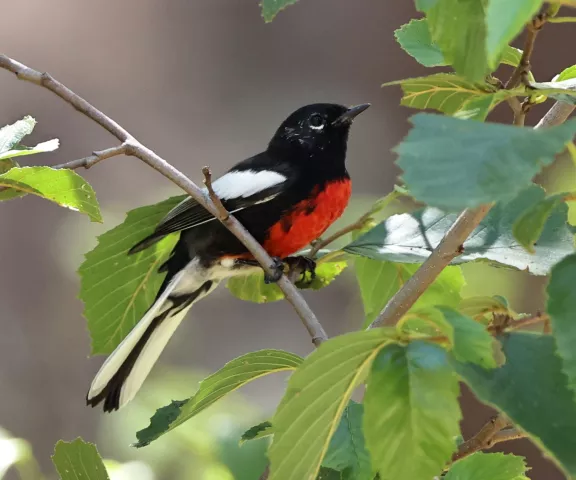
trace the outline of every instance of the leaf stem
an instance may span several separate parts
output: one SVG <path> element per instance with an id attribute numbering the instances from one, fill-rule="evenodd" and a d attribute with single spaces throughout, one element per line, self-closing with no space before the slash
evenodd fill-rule
<path id="1" fill-rule="evenodd" d="M 553 23 L 576 23 L 576 17 L 553 17 L 548 19 L 548 22 Z"/>
<path id="2" fill-rule="evenodd" d="M 336 240 L 347 234 L 359 229 L 363 228 L 366 223 L 371 219 L 372 213 L 371 211 L 363 215 L 356 221 L 344 227 L 328 237 L 327 239 L 316 242 L 312 248 L 309 254 L 311 258 L 314 258 L 320 250 L 324 248 Z"/>
<path id="3" fill-rule="evenodd" d="M 273 274 L 272 261 L 270 257 L 264 249 L 234 217 L 230 215 L 225 220 L 221 219 L 219 210 L 207 193 L 163 158 L 141 143 L 119 124 L 61 83 L 56 80 L 49 74 L 38 71 L 8 57 L 0 54 L 0 67 L 14 73 L 18 79 L 27 81 L 46 88 L 105 129 L 121 142 L 124 149 L 123 154 L 135 156 L 166 177 L 192 197 L 225 225 L 246 247 L 267 273 Z M 313 312 L 293 284 L 283 275 L 278 282 L 278 285 L 299 316 L 312 338 L 313 343 L 317 346 L 327 339 L 327 335 Z"/>

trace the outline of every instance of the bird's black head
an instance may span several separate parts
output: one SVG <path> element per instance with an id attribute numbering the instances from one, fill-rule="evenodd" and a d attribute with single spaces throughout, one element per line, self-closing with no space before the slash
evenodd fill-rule
<path id="1" fill-rule="evenodd" d="M 299 158 L 312 160 L 319 157 L 325 157 L 333 161 L 344 160 L 349 130 L 354 118 L 368 108 L 371 104 L 364 104 L 352 107 L 346 107 L 341 105 L 320 103 L 303 106 L 291 114 L 281 125 L 276 132 L 270 143 L 269 148 L 278 152 L 284 152 L 289 155 L 295 155 Z"/>

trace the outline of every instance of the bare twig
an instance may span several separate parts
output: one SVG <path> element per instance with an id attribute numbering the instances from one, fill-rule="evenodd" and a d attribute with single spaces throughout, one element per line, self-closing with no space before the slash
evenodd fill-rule
<path id="1" fill-rule="evenodd" d="M 550 126 L 559 125 L 565 122 L 569 117 L 572 113 L 576 107 L 576 105 L 570 104 L 571 103 L 556 102 L 538 123 L 535 128 L 540 128 Z"/>
<path id="2" fill-rule="evenodd" d="M 457 451 L 452 458 L 452 462 L 453 462 L 468 456 L 482 449 L 488 448 L 496 443 L 494 440 L 497 434 L 502 430 L 510 425 L 509 420 L 501 414 L 498 414 L 490 419 L 474 436 L 460 445 Z"/>
<path id="3" fill-rule="evenodd" d="M 90 156 L 75 160 L 65 163 L 53 166 L 54 169 L 72 169 L 83 168 L 88 169 L 101 161 L 115 156 L 124 154 L 126 150 L 126 145 L 120 145 L 118 146 L 99 151 L 94 151 L 92 155 Z"/>
<path id="4" fill-rule="evenodd" d="M 97 163 L 108 158 L 126 153 L 124 144 L 119 146 L 100 151 L 94 151 L 93 155 L 61 164 L 53 166 L 50 168 L 59 169 L 71 169 L 84 168 L 88 169 Z M 10 187 L 4 186 L 0 186 L 0 192 L 11 189 Z"/>
<path id="5" fill-rule="evenodd" d="M 548 14 L 544 12 L 537 15 L 527 25 L 527 29 L 526 38 L 524 44 L 523 53 L 520 61 L 509 80 L 506 84 L 505 88 L 509 90 L 514 88 L 523 81 L 527 85 L 527 78 L 531 68 L 530 60 L 533 52 L 536 38 L 538 33 L 545 24 L 548 18 Z"/>
<path id="6" fill-rule="evenodd" d="M 539 312 L 534 315 L 518 319 L 511 322 L 506 326 L 505 330 L 509 331 L 510 330 L 516 330 L 521 329 L 527 326 L 533 325 L 538 323 L 545 322 L 549 321 L 550 317 L 546 314 L 543 314 Z"/>
<path id="7" fill-rule="evenodd" d="M 99 124 L 122 143 L 125 154 L 134 156 L 146 163 L 178 186 L 216 217 L 242 242 L 267 273 L 273 274 L 272 260 L 263 248 L 232 215 L 225 220 L 220 219 L 218 208 L 204 191 L 173 166 L 137 140 L 125 129 L 116 122 L 48 74 L 30 68 L 4 55 L 0 55 L 0 68 L 13 72 L 20 79 L 42 86 L 51 91 L 71 105 L 77 110 Z M 315 345 L 319 345 L 327 336 L 315 315 L 295 287 L 286 277 L 282 276 L 278 283 L 286 298 L 292 305 L 301 319 L 310 334 Z"/>
<path id="8" fill-rule="evenodd" d="M 212 176 L 210 168 L 206 166 L 202 168 L 202 172 L 204 176 L 204 183 L 208 192 L 210 198 L 217 208 L 219 213 L 218 218 L 223 222 L 227 221 L 230 215 L 229 213 L 222 203 L 220 199 L 213 189 L 212 182 Z"/>
<path id="9" fill-rule="evenodd" d="M 494 436 L 489 443 L 486 448 L 490 448 L 496 444 L 502 442 L 525 438 L 526 434 L 520 430 L 516 428 L 508 428 L 501 431 L 494 435 Z"/>
<path id="10" fill-rule="evenodd" d="M 336 240 L 347 234 L 359 229 L 363 228 L 366 222 L 370 220 L 372 216 L 372 212 L 368 212 L 363 215 L 356 221 L 344 227 L 328 237 L 327 239 L 316 242 L 310 252 L 309 257 L 314 258 L 319 251 L 327 246 Z"/>

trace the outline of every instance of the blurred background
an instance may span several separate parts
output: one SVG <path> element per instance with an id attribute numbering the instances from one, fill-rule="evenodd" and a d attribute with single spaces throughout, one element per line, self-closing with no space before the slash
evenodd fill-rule
<path id="1" fill-rule="evenodd" d="M 282 12 L 272 24 L 262 22 L 257 0 L 101 0 L 97 2 L 22 0 L 12 3 L 0 30 L 0 51 L 33 67 L 50 73 L 116 120 L 147 145 L 194 179 L 201 182 L 201 166 L 208 165 L 219 174 L 239 160 L 262 151 L 278 124 L 294 109 L 312 102 L 367 103 L 374 105 L 353 125 L 347 162 L 354 182 L 354 199 L 346 218 L 356 217 L 367 204 L 391 191 L 398 173 L 390 150 L 407 133 L 410 110 L 399 106 L 399 87 L 379 88 L 383 82 L 430 73 L 399 49 L 392 32 L 415 15 L 412 2 L 379 2 L 367 0 L 304 0 Z M 118 157 L 82 173 L 94 186 L 104 213 L 105 225 L 91 224 L 85 217 L 31 196 L 0 204 L 0 426 L 10 435 L 26 439 L 39 463 L 23 469 L 24 479 L 56 478 L 49 458 L 58 439 L 82 438 L 96 442 L 103 457 L 116 461 L 125 479 L 256 480 L 264 467 L 265 439 L 238 447 L 239 435 L 248 427 L 268 418 L 282 395 L 286 377 L 278 374 L 259 380 L 148 447 L 138 450 L 128 447 L 158 406 L 192 395 L 200 379 L 242 353 L 264 348 L 280 348 L 306 356 L 313 348 L 308 334 L 286 302 L 257 305 L 236 300 L 223 288 L 196 306 L 169 346 L 142 391 L 128 408 L 109 416 L 85 406 L 84 394 L 103 358 L 88 359 L 90 342 L 78 298 L 79 279 L 75 272 L 85 253 L 95 245 L 95 236 L 122 221 L 127 210 L 181 192 L 137 159 Z M 117 144 L 115 139 L 52 94 L 0 70 L 0 126 L 30 115 L 39 120 L 33 136 L 25 141 L 28 146 L 57 136 L 62 147 L 53 153 L 23 158 L 22 165 L 62 163 Z M 533 313 L 542 306 L 544 279 L 477 265 L 464 267 L 467 280 L 466 295 L 506 295 L 515 311 Z M 358 329 L 363 319 L 362 305 L 352 272 L 348 271 L 326 289 L 306 295 L 330 336 Z M 568 25 L 552 25 L 540 34 L 533 60 L 535 77 L 545 82 L 565 67 L 562 48 L 572 33 Z M 499 446 L 527 457 L 533 479 L 559 479 L 563 476 L 526 440 Z M 489 418 L 491 412 L 464 393 L 465 437 L 473 433 Z M 543 175 L 543 180 L 556 189 L 567 177 L 561 165 Z M 512 120 L 505 106 L 490 118 L 496 121 Z M 545 107 L 539 107 L 528 119 L 534 125 Z M 10 452 L 0 450 L 0 471 Z M 5 478 L 20 478 L 12 469 Z"/>

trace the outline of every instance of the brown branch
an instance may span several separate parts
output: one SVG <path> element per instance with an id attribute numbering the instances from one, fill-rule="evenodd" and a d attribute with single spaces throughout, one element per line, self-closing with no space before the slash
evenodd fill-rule
<path id="1" fill-rule="evenodd" d="M 523 328 L 527 326 L 549 321 L 550 317 L 546 314 L 543 314 L 539 312 L 534 315 L 518 319 L 511 322 L 506 326 L 505 330 L 517 330 Z"/>
<path id="2" fill-rule="evenodd" d="M 533 53 L 536 38 L 539 32 L 545 24 L 548 18 L 548 13 L 544 12 L 535 16 L 527 25 L 527 32 L 524 44 L 523 53 L 519 63 L 512 75 L 506 84 L 505 88 L 509 90 L 513 89 L 521 83 L 528 84 L 528 75 L 531 69 L 531 65 L 530 60 Z"/>
<path id="3" fill-rule="evenodd" d="M 0 55 L 0 68 L 13 72 L 21 80 L 25 80 L 48 89 L 82 113 L 104 128 L 122 143 L 125 154 L 135 156 L 156 170 L 183 190 L 216 217 L 220 219 L 218 207 L 210 200 L 209 195 L 173 166 L 137 140 L 125 129 L 116 122 L 48 74 L 39 72 L 20 63 L 4 55 Z M 286 298 L 292 305 L 310 334 L 316 346 L 327 339 L 327 335 L 312 311 L 296 288 L 286 277 L 282 276 L 278 283 Z M 221 222 L 242 242 L 267 273 L 274 274 L 271 258 L 263 248 L 232 215 Z"/>
<path id="4" fill-rule="evenodd" d="M 494 440 L 497 434 L 502 430 L 510 426 L 509 420 L 501 414 L 498 414 L 490 419 L 475 435 L 468 440 L 464 442 L 459 446 L 457 451 L 452 458 L 452 462 L 454 462 L 470 455 L 478 451 L 490 447 L 496 443 Z"/>
<path id="5" fill-rule="evenodd" d="M 491 440 L 487 446 L 487 448 L 491 448 L 493 446 L 498 443 L 519 439 L 525 438 L 527 435 L 523 432 L 515 428 L 508 428 L 501 431 L 496 434 Z"/>
<path id="6" fill-rule="evenodd" d="M 74 169 L 83 168 L 88 169 L 103 160 L 119 155 L 125 154 L 126 150 L 126 146 L 122 144 L 118 146 L 99 151 L 94 151 L 92 155 L 90 156 L 53 166 L 54 169 Z"/>
<path id="7" fill-rule="evenodd" d="M 230 216 L 229 212 L 227 210 L 222 203 L 220 199 L 213 189 L 212 182 L 212 176 L 210 168 L 206 166 L 202 168 L 202 172 L 204 176 L 204 183 L 208 192 L 210 198 L 217 208 L 219 213 L 218 217 L 220 221 L 224 222 L 228 220 Z"/>
<path id="8" fill-rule="evenodd" d="M 363 215 L 356 221 L 348 225 L 337 231 L 326 239 L 317 241 L 313 246 L 309 254 L 310 258 L 314 258 L 320 250 L 324 248 L 336 240 L 347 234 L 359 229 L 363 228 L 367 221 L 371 219 L 373 213 L 370 211 Z"/>

